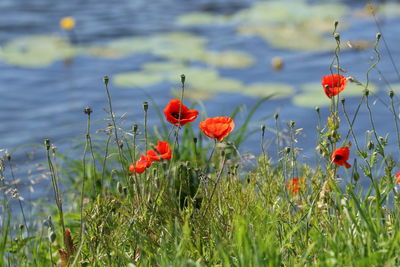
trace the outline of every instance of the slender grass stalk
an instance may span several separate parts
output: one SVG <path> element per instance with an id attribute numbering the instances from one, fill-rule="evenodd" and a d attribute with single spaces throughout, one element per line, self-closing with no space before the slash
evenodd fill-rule
<path id="1" fill-rule="evenodd" d="M 29 237 L 30 233 L 28 226 L 27 221 L 24 210 L 21 199 L 20 199 L 18 195 L 18 201 L 21 212 L 21 213 L 23 217 L 24 224 L 27 230 L 28 235 Z M 15 177 L 13 168 L 11 160 L 11 154 L 7 152 L 6 155 L 7 160 L 9 165 L 11 176 L 14 183 L 16 184 L 16 179 Z"/>
<path id="2" fill-rule="evenodd" d="M 50 172 L 53 190 L 57 208 L 58 209 L 59 217 L 62 229 L 62 233 L 64 243 L 65 245 L 65 234 L 64 236 L 65 231 L 65 227 L 63 210 L 61 197 L 58 184 L 58 179 L 55 172 L 53 163 L 52 162 L 50 155 L 50 150 L 51 144 L 49 139 L 45 139 L 44 144 L 45 142 L 45 146 L 47 153 L 46 152 L 47 158 L 47 160 Z"/>
<path id="3" fill-rule="evenodd" d="M 114 112 L 113 111 L 111 97 L 108 86 L 109 81 L 109 77 L 108 76 L 104 76 L 104 78 L 103 78 L 106 90 L 109 108 L 110 116 L 112 121 L 113 131 L 114 129 L 114 134 L 118 150 L 119 156 L 119 161 L 121 165 L 122 170 L 124 173 L 128 173 L 127 172 L 125 169 L 124 162 L 125 164 L 126 160 L 123 154 L 123 152 L 121 146 L 121 141 L 118 136 L 118 129 L 116 125 L 115 116 Z"/>
<path id="4" fill-rule="evenodd" d="M 202 214 L 204 217 L 208 210 L 215 192 L 218 185 L 222 176 L 222 173 L 225 165 L 226 157 L 225 152 L 223 151 L 221 152 L 222 156 L 222 161 L 221 166 L 216 178 L 216 183 L 215 181 L 214 186 L 211 193 L 206 206 Z"/>
<path id="5" fill-rule="evenodd" d="M 143 102 L 144 118 L 144 129 L 145 145 L 145 150 L 148 151 L 148 131 L 147 126 L 148 128 L 147 124 L 148 118 L 147 119 L 148 115 L 148 102 Z"/>

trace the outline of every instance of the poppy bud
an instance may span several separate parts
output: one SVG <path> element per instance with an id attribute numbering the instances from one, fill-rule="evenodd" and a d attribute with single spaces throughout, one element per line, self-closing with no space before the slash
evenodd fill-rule
<path id="1" fill-rule="evenodd" d="M 122 140 L 118 140 L 118 142 L 117 142 L 119 147 L 122 148 L 123 148 L 123 141 Z"/>
<path id="2" fill-rule="evenodd" d="M 143 102 L 143 108 L 146 113 L 148 109 L 148 102 Z"/>
<path id="3" fill-rule="evenodd" d="M 91 107 L 89 106 L 88 106 L 84 108 L 84 114 L 89 115 L 93 112 Z"/>
<path id="4" fill-rule="evenodd" d="M 315 108 L 315 110 L 318 114 L 320 110 L 320 109 L 317 105 Z"/>
<path id="5" fill-rule="evenodd" d="M 367 89 L 364 90 L 364 95 L 368 97 L 369 95 L 369 90 Z"/>
<path id="6" fill-rule="evenodd" d="M 109 77 L 108 76 L 104 76 L 103 79 L 104 82 L 107 87 L 109 81 Z"/>
<path id="7" fill-rule="evenodd" d="M 119 181 L 117 184 L 117 190 L 121 195 L 123 192 L 123 187 L 121 183 Z"/>
<path id="8" fill-rule="evenodd" d="M 276 121 L 279 117 L 279 113 L 275 113 L 274 116 L 274 117 Z"/>
<path id="9" fill-rule="evenodd" d="M 193 140 L 194 144 L 197 144 L 198 140 L 197 137 L 194 137 Z"/>
<path id="10" fill-rule="evenodd" d="M 185 75 L 183 74 L 182 73 L 180 77 L 181 79 L 181 83 L 184 84 L 185 82 Z"/>
<path id="11" fill-rule="evenodd" d="M 135 133 L 136 133 L 138 129 L 138 125 L 136 124 L 135 123 L 132 127 L 132 131 Z"/>
<path id="12" fill-rule="evenodd" d="M 46 147 L 47 150 L 51 149 L 50 148 L 50 139 L 46 138 L 44 141 L 44 143 Z"/>
<path id="13" fill-rule="evenodd" d="M 376 36 L 377 41 L 379 41 L 381 37 L 381 33 L 377 33 Z"/>
<path id="14" fill-rule="evenodd" d="M 11 161 L 11 154 L 8 152 L 6 152 L 5 155 L 8 161 Z"/>
<path id="15" fill-rule="evenodd" d="M 286 147 L 285 150 L 286 153 L 289 154 L 291 150 L 290 147 Z"/>
<path id="16" fill-rule="evenodd" d="M 389 92 L 389 97 L 392 99 L 394 96 L 394 92 L 395 91 L 391 90 Z"/>
<path id="17" fill-rule="evenodd" d="M 264 134 L 266 127 L 265 125 L 261 125 L 262 136 L 263 134 L 264 136 Z"/>
<path id="18" fill-rule="evenodd" d="M 345 104 L 345 98 L 341 98 L 341 103 L 344 104 Z"/>
<path id="19" fill-rule="evenodd" d="M 24 225 L 22 224 L 21 225 L 20 223 L 19 228 L 21 231 L 24 229 Z"/>
<path id="20" fill-rule="evenodd" d="M 334 38 L 338 41 L 340 41 L 340 34 L 336 32 L 335 32 L 333 36 L 334 36 Z"/>
<path id="21" fill-rule="evenodd" d="M 295 125 L 295 121 L 292 120 L 289 122 L 289 125 L 292 129 Z"/>
<path id="22" fill-rule="evenodd" d="M 51 243 L 52 243 L 56 240 L 56 236 L 55 232 L 54 232 L 49 229 L 50 231 L 48 233 L 48 238 Z"/>
<path id="23" fill-rule="evenodd" d="M 369 150 L 375 149 L 374 148 L 374 144 L 372 140 L 371 139 L 368 143 L 368 145 L 367 145 Z"/>
<path id="24" fill-rule="evenodd" d="M 123 193 L 125 196 L 128 195 L 128 191 L 127 187 L 123 187 Z"/>
<path id="25" fill-rule="evenodd" d="M 335 29 L 336 29 L 339 23 L 337 20 L 335 20 L 334 25 Z"/>

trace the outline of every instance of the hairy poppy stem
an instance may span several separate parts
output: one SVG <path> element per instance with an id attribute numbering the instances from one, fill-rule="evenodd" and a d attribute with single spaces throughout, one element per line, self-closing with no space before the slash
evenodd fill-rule
<path id="1" fill-rule="evenodd" d="M 27 221 L 23 207 L 21 199 L 20 199 L 18 195 L 18 201 L 21 212 L 23 219 L 25 227 L 27 230 L 28 235 L 29 237 L 30 233 L 28 226 Z M 16 185 L 16 181 L 12 164 L 11 159 L 11 157 L 9 153 L 6 153 L 6 157 L 8 161 L 11 175 L 13 181 Z"/>
<path id="2" fill-rule="evenodd" d="M 217 178 L 210 196 L 208 200 L 207 205 L 205 208 L 205 209 L 202 214 L 204 217 L 207 212 L 211 203 L 213 196 L 219 183 L 222 176 L 222 174 L 225 164 L 226 157 L 225 153 L 224 153 L 222 161 L 221 167 L 218 173 Z"/>

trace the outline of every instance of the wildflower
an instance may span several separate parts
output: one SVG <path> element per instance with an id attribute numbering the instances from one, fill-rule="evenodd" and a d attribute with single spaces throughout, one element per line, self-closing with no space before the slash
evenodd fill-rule
<path id="1" fill-rule="evenodd" d="M 186 107 L 181 101 L 177 99 L 172 99 L 168 104 L 164 110 L 164 113 L 166 117 L 166 120 L 176 126 L 180 125 L 181 126 L 185 125 L 187 123 L 193 122 L 197 117 L 199 113 L 197 110 L 191 110 Z"/>
<path id="2" fill-rule="evenodd" d="M 339 148 L 335 150 L 331 157 L 332 161 L 333 162 L 338 165 L 343 166 L 347 167 L 345 168 L 350 168 L 351 166 L 347 161 L 349 158 L 350 151 L 349 148 L 350 144 L 349 146 Z"/>
<path id="3" fill-rule="evenodd" d="M 344 76 L 340 74 L 332 74 L 330 75 L 324 76 L 323 75 L 321 84 L 322 84 L 324 90 L 326 95 L 330 98 L 337 95 L 345 89 L 347 81 L 345 77 L 346 76 Z"/>
<path id="4" fill-rule="evenodd" d="M 395 185 L 394 190 L 395 188 L 396 193 L 400 195 L 400 172 L 399 172 L 394 175 L 395 181 Z"/>
<path id="5" fill-rule="evenodd" d="M 75 26 L 75 19 L 73 17 L 69 16 L 67 17 L 65 17 L 60 20 L 60 27 L 65 30 L 69 31 L 73 29 Z"/>
<path id="6" fill-rule="evenodd" d="M 292 194 L 298 194 L 305 189 L 305 184 L 306 186 L 305 180 L 304 178 L 296 177 L 297 178 L 293 178 L 287 182 L 286 186 L 289 193 Z"/>
<path id="7" fill-rule="evenodd" d="M 168 143 L 164 141 L 158 141 L 157 146 L 155 149 L 156 150 L 151 150 L 147 151 L 147 157 L 152 161 L 159 161 L 162 159 L 171 160 L 172 154 L 170 147 Z"/>
<path id="8" fill-rule="evenodd" d="M 142 155 L 140 159 L 141 160 L 136 161 L 136 162 L 131 164 L 129 168 L 129 170 L 131 173 L 135 173 L 135 172 L 139 173 L 139 174 L 144 172 L 147 168 L 151 166 L 152 162 L 147 155 Z"/>
<path id="9" fill-rule="evenodd" d="M 204 121 L 200 123 L 200 128 L 203 132 L 206 135 L 211 138 L 213 138 L 219 141 L 222 141 L 234 128 L 234 121 L 229 117 L 217 117 L 213 118 L 208 118 Z"/>

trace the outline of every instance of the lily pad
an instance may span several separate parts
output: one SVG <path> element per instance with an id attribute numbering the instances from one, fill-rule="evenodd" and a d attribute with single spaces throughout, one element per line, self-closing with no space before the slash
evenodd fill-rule
<path id="1" fill-rule="evenodd" d="M 160 83 L 164 80 L 163 74 L 159 74 L 155 72 L 147 72 L 143 71 L 145 72 L 128 72 L 115 75 L 113 81 L 117 86 L 124 87 L 137 87 L 139 88 L 146 87 Z"/>
<path id="2" fill-rule="evenodd" d="M 294 96 L 293 101 L 294 104 L 299 106 L 306 107 L 314 108 L 315 106 L 324 107 L 330 106 L 331 100 L 326 96 L 320 83 L 310 83 L 305 85 L 301 86 L 301 91 Z M 364 92 L 364 87 L 353 83 L 348 83 L 344 91 L 340 93 L 339 97 L 346 97 L 344 98 L 362 96 Z M 370 83 L 368 87 L 371 92 L 376 92 L 378 87 L 374 84 Z"/>
<path id="3" fill-rule="evenodd" d="M 281 98 L 286 98 L 291 97 L 294 93 L 294 88 L 291 86 L 287 84 L 281 83 L 254 83 L 244 87 L 243 91 L 243 94 L 254 97 L 265 97 L 270 95 L 274 95 L 274 99 Z"/>
<path id="4" fill-rule="evenodd" d="M 234 51 L 224 51 L 220 52 L 207 52 L 201 60 L 212 66 L 230 68 L 246 68 L 252 66 L 254 63 L 254 58 L 246 53 L 242 52 Z"/>
<path id="5" fill-rule="evenodd" d="M 61 60 L 75 56 L 79 52 L 79 48 L 69 43 L 68 41 L 56 36 L 48 35 L 37 35 L 27 37 L 19 38 L 6 43 L 0 52 L 0 58 L 7 63 L 12 65 L 24 67 L 44 67 L 50 65 L 56 61 Z"/>
<path id="6" fill-rule="evenodd" d="M 220 24 L 224 25 L 224 24 L 228 23 L 231 18 L 230 16 L 224 15 L 218 15 L 205 12 L 192 12 L 194 13 L 185 14 L 181 16 L 177 19 L 177 25 L 184 26 L 193 26 L 208 25 L 212 25 L 214 26 Z"/>

